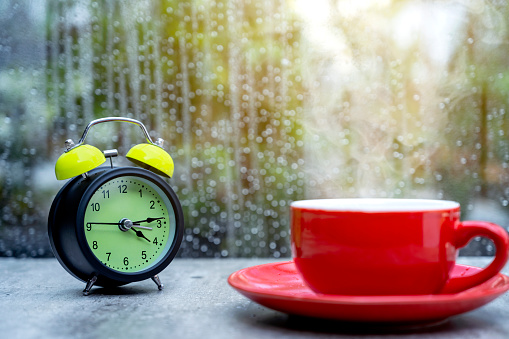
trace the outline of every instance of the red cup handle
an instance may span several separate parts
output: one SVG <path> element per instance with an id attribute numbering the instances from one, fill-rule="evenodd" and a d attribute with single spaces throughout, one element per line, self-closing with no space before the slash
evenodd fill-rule
<path id="1" fill-rule="evenodd" d="M 509 237 L 506 231 L 501 227 L 492 223 L 480 221 L 466 221 L 460 223 L 456 230 L 456 240 L 455 247 L 460 248 L 466 246 L 471 239 L 478 236 L 485 237 L 493 241 L 495 245 L 496 249 L 495 257 L 490 265 L 477 273 L 469 276 L 463 276 L 450 278 L 446 283 L 441 293 L 456 293 L 478 285 L 486 281 L 496 275 L 505 265 L 509 257 Z"/>

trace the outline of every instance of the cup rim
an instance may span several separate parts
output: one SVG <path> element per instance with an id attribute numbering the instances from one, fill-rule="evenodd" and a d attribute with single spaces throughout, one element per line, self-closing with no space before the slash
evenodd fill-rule
<path id="1" fill-rule="evenodd" d="M 460 205 L 458 202 L 446 200 L 422 199 L 377 198 L 342 198 L 338 199 L 319 199 L 301 200 L 295 201 L 290 204 L 291 208 L 296 209 L 302 209 L 315 211 L 346 212 L 381 213 L 392 212 L 420 212 L 439 211 L 459 209 Z"/>

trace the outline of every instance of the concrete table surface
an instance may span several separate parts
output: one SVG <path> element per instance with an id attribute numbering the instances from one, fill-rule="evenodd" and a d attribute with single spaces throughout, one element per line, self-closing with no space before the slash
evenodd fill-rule
<path id="1" fill-rule="evenodd" d="M 372 338 L 474 338 L 509 338 L 509 292 L 484 307 L 452 318 L 439 326 L 415 329 L 401 328 L 380 328 L 292 316 L 265 308 L 245 298 L 227 284 L 228 276 L 239 269 L 273 261 L 269 259 L 176 259 L 160 276 L 166 288 L 160 292 L 150 279 L 109 290 L 95 286 L 89 296 L 82 296 L 84 284 L 68 274 L 55 259 L 20 259 L 0 258 L 0 338 L 197 338 L 349 338 L 353 337 Z M 489 258 L 460 257 L 458 262 L 482 267 L 489 263 Z M 509 274 L 509 266 L 502 271 Z"/>

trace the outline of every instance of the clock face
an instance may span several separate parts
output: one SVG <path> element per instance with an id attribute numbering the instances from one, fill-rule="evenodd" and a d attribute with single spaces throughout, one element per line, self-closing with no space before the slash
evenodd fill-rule
<path id="1" fill-rule="evenodd" d="M 176 235 L 176 229 L 175 212 L 170 200 L 157 184 L 147 179 L 135 176 L 119 176 L 105 182 L 94 192 L 86 205 L 83 224 L 86 241 L 93 255 L 104 265 L 112 270 L 124 273 L 136 273 L 148 269 L 161 262 L 170 249 Z"/>

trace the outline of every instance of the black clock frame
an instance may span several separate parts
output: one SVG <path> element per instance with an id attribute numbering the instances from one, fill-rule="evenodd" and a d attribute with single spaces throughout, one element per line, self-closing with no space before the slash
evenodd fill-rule
<path id="1" fill-rule="evenodd" d="M 48 234 L 53 252 L 60 263 L 69 273 L 79 280 L 86 282 L 94 277 L 95 285 L 106 287 L 118 286 L 154 277 L 169 265 L 176 255 L 182 241 L 184 229 L 184 219 L 181 205 L 175 193 L 171 188 L 162 178 L 147 170 L 135 167 L 121 167 L 117 168 L 99 167 L 91 171 L 85 176 L 78 176 L 68 181 L 61 189 L 56 196 L 51 207 L 48 219 Z M 121 272 L 113 270 L 101 263 L 92 252 L 87 243 L 84 228 L 84 215 L 86 207 L 93 194 L 105 183 L 120 176 L 134 176 L 148 180 L 159 187 L 168 197 L 175 213 L 176 230 L 173 242 L 165 255 L 153 266 L 139 272 Z"/>

